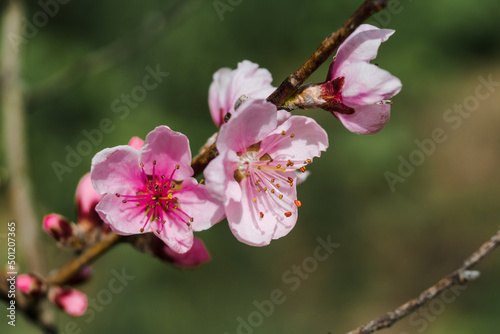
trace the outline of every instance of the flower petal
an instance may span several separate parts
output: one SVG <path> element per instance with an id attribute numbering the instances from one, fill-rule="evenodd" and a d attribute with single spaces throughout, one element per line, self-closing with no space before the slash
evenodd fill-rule
<path id="1" fill-rule="evenodd" d="M 276 128 L 277 122 L 277 110 L 274 104 L 262 99 L 258 100 L 250 99 L 243 103 L 233 115 L 227 124 L 221 127 L 217 143 L 217 147 L 220 153 L 229 149 L 238 152 L 245 152 L 248 147 L 259 142 L 267 135 Z"/>
<path id="2" fill-rule="evenodd" d="M 285 161 L 289 160 L 296 161 L 309 159 L 313 157 L 320 157 L 321 151 L 325 151 L 328 147 L 328 136 L 324 129 L 320 126 L 311 118 L 303 116 L 293 116 L 275 129 L 269 136 L 262 140 L 260 150 L 263 154 L 267 153 L 275 160 L 281 160 Z M 295 166 L 297 169 L 301 166 Z"/>
<path id="3" fill-rule="evenodd" d="M 335 114 L 344 126 L 350 131 L 357 134 L 374 134 L 380 131 L 390 119 L 390 105 L 383 103 L 373 104 L 373 105 L 357 107 L 354 113 L 349 115 L 336 113 Z"/>
<path id="4" fill-rule="evenodd" d="M 105 195 L 101 202 L 96 206 L 96 210 L 99 214 L 102 220 L 107 223 L 116 234 L 125 235 L 140 234 L 141 230 L 144 226 L 144 231 L 141 233 L 151 232 L 150 222 L 146 224 L 147 216 L 144 210 L 136 207 L 133 203 L 122 203 L 123 197 L 117 197 L 114 193 Z M 121 195 L 133 194 L 126 191 L 130 189 L 127 187 L 118 190 Z"/>
<path id="5" fill-rule="evenodd" d="M 271 240 L 279 238 L 287 234 L 295 225 L 297 218 L 297 208 L 293 201 L 296 199 L 296 186 L 282 186 L 278 192 L 284 196 L 281 200 L 277 192 L 272 194 L 270 190 L 257 192 L 252 178 L 246 177 L 240 183 L 242 191 L 242 197 L 240 202 L 232 201 L 226 208 L 226 213 L 229 225 L 233 233 L 238 240 L 244 243 L 255 246 L 264 246 L 269 244 Z M 294 176 L 294 172 L 286 174 L 289 176 Z"/>
<path id="6" fill-rule="evenodd" d="M 158 126 L 147 135 L 144 146 L 140 149 L 140 160 L 144 165 L 145 174 L 152 175 L 153 165 L 153 161 L 157 161 L 156 170 L 156 174 L 165 174 L 168 178 L 177 165 L 181 167 L 174 173 L 174 180 L 182 180 L 193 175 L 193 171 L 191 167 L 191 153 L 187 137 L 181 133 L 172 131 L 168 126 Z"/>
<path id="7" fill-rule="evenodd" d="M 220 154 L 208 164 L 204 171 L 207 189 L 211 195 L 211 196 L 227 205 L 227 202 L 231 199 L 238 201 L 241 199 L 241 190 L 238 184 L 234 178 L 234 172 L 237 168 L 237 161 L 239 160 L 234 151 L 227 151 Z"/>
<path id="8" fill-rule="evenodd" d="M 390 73 L 372 64 L 358 62 L 344 68 L 340 74 L 345 77 L 345 82 L 342 91 L 342 103 L 355 109 L 359 106 L 374 104 L 380 101 L 389 99 L 400 91 L 402 87 L 401 81 Z"/>
<path id="9" fill-rule="evenodd" d="M 388 29 L 380 29 L 374 26 L 366 24 L 362 24 L 341 44 L 335 57 L 335 62 L 332 71 L 333 77 L 340 77 L 337 72 L 343 68 L 354 62 L 368 62 L 373 59 L 376 58 L 378 50 L 382 42 L 384 42 L 396 31 Z"/>
<path id="10" fill-rule="evenodd" d="M 275 88 L 270 85 L 272 81 L 272 77 L 268 70 L 259 68 L 259 65 L 246 60 L 239 63 L 237 69 L 232 71 L 228 68 L 223 68 L 216 72 L 213 77 L 213 81 L 209 89 L 209 105 L 213 120 L 218 127 L 224 123 L 224 117 L 229 111 L 232 115 L 234 111 L 234 104 L 241 95 L 245 94 L 253 98 L 259 98 L 263 99 L 268 97 Z"/>
<path id="11" fill-rule="evenodd" d="M 91 175 L 92 183 L 95 190 L 100 194 L 111 193 L 115 193 L 117 189 L 126 184 L 131 188 L 138 188 L 142 186 L 141 172 L 138 160 L 140 152 L 131 146 L 124 145 L 105 149 L 97 153 L 92 160 Z"/>
<path id="12" fill-rule="evenodd" d="M 154 234 L 162 240 L 168 246 L 175 252 L 180 254 L 185 253 L 192 247 L 194 237 L 192 228 L 190 227 L 184 222 L 171 212 L 167 212 L 166 215 L 167 218 L 163 228 L 159 234 L 155 231 L 160 227 L 158 226 L 154 228 Z"/>
<path id="13" fill-rule="evenodd" d="M 181 209 L 194 219 L 191 225 L 194 231 L 199 231 L 207 229 L 224 218 L 224 210 L 220 201 L 218 201 L 211 197 L 208 191 L 204 185 L 200 184 L 193 178 L 189 178 L 183 181 L 181 190 L 174 193 L 174 197 L 178 197 Z"/>

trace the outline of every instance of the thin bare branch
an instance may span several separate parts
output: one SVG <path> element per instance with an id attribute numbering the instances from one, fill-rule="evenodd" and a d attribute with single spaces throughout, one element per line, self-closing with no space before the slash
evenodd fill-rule
<path id="1" fill-rule="evenodd" d="M 387 4 L 387 0 L 366 0 L 361 6 L 344 24 L 340 29 L 330 35 L 321 43 L 313 54 L 298 70 L 283 81 L 280 86 L 266 99 L 278 106 L 279 106 L 295 93 L 310 75 L 316 71 L 323 63 L 331 57 L 333 53 L 350 34 L 369 17 L 381 10 L 385 8 Z"/>
<path id="2" fill-rule="evenodd" d="M 500 245 L 500 230 L 486 242 L 469 257 L 464 262 L 462 266 L 442 279 L 432 286 L 424 291 L 418 296 L 408 301 L 395 309 L 376 319 L 347 333 L 348 334 L 368 334 L 391 326 L 446 290 L 456 285 L 462 285 L 479 277 L 479 272 L 469 270 L 476 265 L 496 248 Z"/>
<path id="3" fill-rule="evenodd" d="M 97 258 L 102 255 L 113 246 L 123 239 L 123 237 L 113 233 L 110 234 L 104 237 L 98 242 L 83 251 L 82 253 L 75 257 L 57 271 L 45 279 L 48 284 L 54 284 L 61 285 L 78 273 L 82 267 L 89 264 Z"/>

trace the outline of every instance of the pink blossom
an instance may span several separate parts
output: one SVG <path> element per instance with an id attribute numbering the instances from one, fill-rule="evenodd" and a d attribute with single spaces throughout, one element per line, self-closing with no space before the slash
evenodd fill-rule
<path id="1" fill-rule="evenodd" d="M 327 133 L 313 119 L 303 116 L 292 116 L 279 125 L 277 109 L 274 105 L 264 100 L 255 100 L 251 99 L 240 106 L 227 123 L 221 127 L 217 143 L 219 156 L 210 162 L 205 171 L 207 186 L 214 196 L 223 203 L 230 228 L 238 240 L 251 245 L 260 246 L 269 244 L 272 239 L 277 239 L 287 234 L 295 225 L 297 218 L 297 208 L 302 204 L 297 199 L 296 187 L 297 179 L 296 170 L 305 171 L 305 166 L 312 162 L 312 158 L 320 156 L 321 151 L 325 151 L 328 146 Z"/>
<path id="2" fill-rule="evenodd" d="M 56 287 L 58 286 L 50 288 L 48 295 L 49 299 L 57 306 L 63 310 L 67 313 L 72 316 L 80 316 L 84 314 L 87 308 L 88 303 L 86 295 L 82 292 L 75 289 Z"/>
<path id="3" fill-rule="evenodd" d="M 210 86 L 209 91 L 209 106 L 213 120 L 219 128 L 224 122 L 224 118 L 227 113 L 233 113 L 236 101 L 244 94 L 254 98 L 266 98 L 276 89 L 270 84 L 272 81 L 272 77 L 269 71 L 258 66 L 258 65 L 247 60 L 238 63 L 238 67 L 235 71 L 228 68 L 223 68 L 216 72 L 213 77 L 213 81 Z"/>
<path id="4" fill-rule="evenodd" d="M 223 218 L 223 211 L 219 203 L 212 199 L 205 188 L 192 177 L 191 156 L 188 139 L 182 134 L 173 131 L 166 126 L 159 126 L 147 135 L 144 145 L 139 149 L 126 145 L 105 149 L 95 155 L 92 161 L 91 175 L 94 188 L 101 194 L 106 194 L 96 209 L 102 219 L 109 224 L 114 232 L 121 235 L 128 235 L 152 232 L 162 240 L 176 253 L 185 253 L 193 246 L 193 231 L 205 230 Z"/>
<path id="5" fill-rule="evenodd" d="M 381 29 L 364 23 L 356 29 L 344 42 L 340 47 L 330 67 L 326 82 L 321 85 L 321 97 L 327 101 L 327 106 L 321 107 L 332 112 L 349 131 L 359 134 L 371 134 L 380 131 L 390 119 L 390 98 L 399 93 L 402 87 L 401 81 L 388 72 L 368 62 L 376 57 L 379 46 L 393 34 L 395 30 Z"/>

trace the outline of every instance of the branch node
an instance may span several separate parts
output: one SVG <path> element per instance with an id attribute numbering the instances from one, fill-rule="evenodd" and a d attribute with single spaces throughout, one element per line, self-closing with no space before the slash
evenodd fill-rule
<path id="1" fill-rule="evenodd" d="M 462 285 L 463 284 L 467 282 L 475 280 L 480 277 L 480 272 L 476 270 L 466 270 L 459 273 L 459 281 Z"/>

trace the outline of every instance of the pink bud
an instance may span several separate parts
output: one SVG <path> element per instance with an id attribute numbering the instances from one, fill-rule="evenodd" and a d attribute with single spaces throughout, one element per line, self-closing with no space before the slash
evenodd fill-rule
<path id="1" fill-rule="evenodd" d="M 144 145 L 144 141 L 141 138 L 137 137 L 132 137 L 129 142 L 128 145 L 135 148 L 135 149 L 140 150 L 140 148 Z"/>
<path id="2" fill-rule="evenodd" d="M 89 230 L 93 227 L 102 225 L 103 223 L 101 219 L 97 213 L 95 209 L 96 206 L 105 195 L 98 194 L 94 189 L 91 182 L 90 173 L 86 173 L 80 180 L 76 192 L 76 201 L 78 217 L 78 221 L 79 225 L 82 225 L 90 223 Z"/>
<path id="3" fill-rule="evenodd" d="M 193 247 L 185 253 L 181 254 L 175 252 L 170 248 L 163 243 L 162 242 L 161 248 L 156 248 L 155 255 L 165 261 L 173 264 L 179 267 L 195 267 L 200 265 L 211 260 L 211 257 L 209 253 L 202 240 L 198 238 L 194 238 Z"/>
<path id="4" fill-rule="evenodd" d="M 67 219 L 60 215 L 56 214 L 50 214 L 45 216 L 43 221 L 43 225 L 46 232 L 57 241 L 64 241 L 69 239 L 74 236 L 73 227 L 71 223 Z"/>
<path id="5" fill-rule="evenodd" d="M 41 279 L 36 276 L 32 274 L 25 274 L 18 276 L 16 280 L 16 287 L 24 293 L 30 295 L 39 295 L 45 287 L 44 283 Z"/>
<path id="6" fill-rule="evenodd" d="M 72 316 L 80 316 L 84 314 L 87 308 L 87 304 L 88 304 L 86 295 L 82 292 L 78 290 L 74 289 L 57 287 L 50 288 L 50 290 L 48 295 L 49 299 L 58 307 L 65 311 L 67 313 Z"/>

